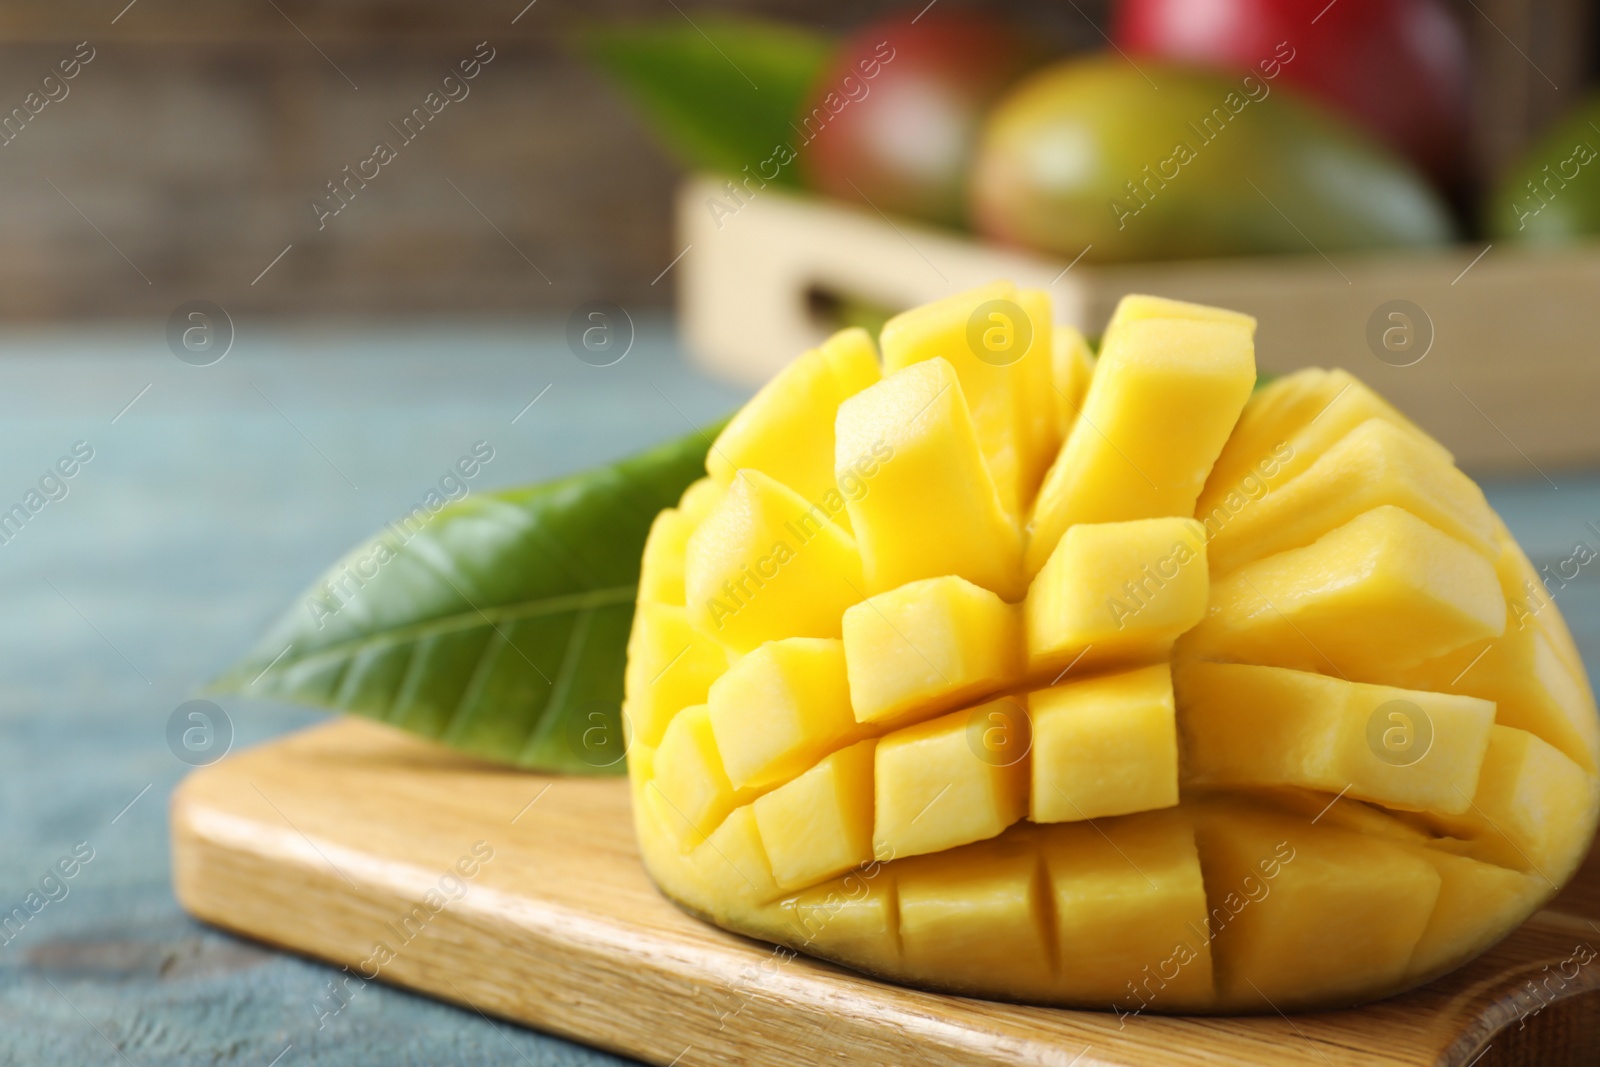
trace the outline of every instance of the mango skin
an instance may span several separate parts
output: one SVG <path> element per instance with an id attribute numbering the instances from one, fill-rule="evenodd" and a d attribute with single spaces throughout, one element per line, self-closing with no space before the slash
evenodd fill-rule
<path id="1" fill-rule="evenodd" d="M 1044 55 L 1027 38 L 1002 22 L 981 14 L 934 9 L 915 21 L 899 10 L 854 32 L 836 51 L 829 67 L 818 75 L 811 95 L 794 121 L 803 141 L 797 163 L 808 187 L 839 200 L 952 227 L 964 225 L 967 171 L 984 114 L 995 98 Z"/>
<path id="2" fill-rule="evenodd" d="M 974 165 L 971 212 L 978 230 L 989 238 L 1071 258 L 1105 262 L 1426 246 L 1452 241 L 1456 230 L 1445 204 L 1410 166 L 1345 124 L 1270 82 L 1255 82 L 1254 100 L 1236 79 L 1178 66 L 1141 62 L 1139 69 L 1113 54 L 1065 61 L 1030 77 L 1011 92 L 989 116 Z M 1209 140 L 1197 130 L 1215 108 L 1228 120 L 1213 119 Z M 1128 182 L 1147 196 L 1142 206 Z M 1178 146 L 1189 146 L 1187 163 Z"/>

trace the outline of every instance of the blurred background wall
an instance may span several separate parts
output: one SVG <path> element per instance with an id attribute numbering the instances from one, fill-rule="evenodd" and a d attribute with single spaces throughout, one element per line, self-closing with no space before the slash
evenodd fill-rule
<path id="1" fill-rule="evenodd" d="M 669 228 L 674 168 L 616 94 L 569 47 L 572 34 L 589 22 L 690 16 L 713 7 L 846 27 L 901 4 L 771 1 L 721 5 L 632 0 L 579 4 L 555 0 L 442 3 L 407 0 L 14 0 L 0 8 L 0 115 L 9 114 L 85 41 L 93 55 L 60 97 L 12 128 L 0 157 L 0 318 L 9 321 L 166 314 L 180 301 L 204 297 L 242 314 L 561 311 L 600 296 L 639 308 L 670 306 L 671 278 L 652 284 L 677 251 Z M 1480 181 L 1511 156 L 1591 79 L 1596 31 L 1593 4 L 1573 0 L 1461 0 L 1475 48 L 1476 154 Z M 465 98 L 449 105 L 321 230 L 310 204 L 359 160 L 484 40 L 494 52 Z M 997 3 L 1056 47 L 1100 46 L 1103 0 L 1070 0 L 1062 4 Z"/>

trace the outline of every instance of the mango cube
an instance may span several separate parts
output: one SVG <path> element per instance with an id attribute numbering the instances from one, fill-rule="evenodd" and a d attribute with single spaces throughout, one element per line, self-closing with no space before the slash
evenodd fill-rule
<path id="1" fill-rule="evenodd" d="M 883 592 L 919 579 L 955 574 L 1011 600 L 1024 591 L 1020 570 L 1020 534 L 1004 509 L 980 449 L 956 372 L 945 359 L 931 358 L 898 371 L 839 406 L 835 476 L 843 489 L 861 555 L 867 594 Z M 859 491 L 848 491 L 852 478 Z"/>
<path id="2" fill-rule="evenodd" d="M 624 717 L 628 726 L 628 742 L 656 746 L 672 717 L 688 706 L 705 703 L 710 686 L 727 668 L 727 657 L 721 646 L 689 624 L 685 608 L 646 601 L 636 605 L 635 623 L 629 639 L 625 683 Z"/>
<path id="3" fill-rule="evenodd" d="M 685 581 L 689 622 L 736 652 L 747 652 L 764 642 L 793 636 L 839 637 L 839 618 L 845 608 L 861 599 L 861 559 L 851 538 L 818 506 L 810 505 L 793 491 L 758 471 L 744 471 L 732 482 L 723 498 L 690 537 L 686 548 Z"/>
<path id="4" fill-rule="evenodd" d="M 637 601 L 680 606 L 685 603 L 683 571 L 687 542 L 696 525 L 675 508 L 661 510 L 653 521 L 645 543 L 637 596 Z"/>
<path id="5" fill-rule="evenodd" d="M 1018 289 L 1016 302 L 1033 328 L 1032 344 L 1019 364 L 1021 369 L 1017 379 L 1022 385 L 1025 401 L 1024 418 L 1028 424 L 1028 449 L 1019 465 L 1021 472 L 1016 512 L 1024 516 L 1029 511 L 1035 494 L 1064 439 L 1059 429 L 1057 401 L 1053 395 L 1055 336 L 1052 302 L 1047 291 L 1039 289 Z M 989 322 L 993 325 L 1000 324 L 991 311 Z"/>
<path id="6" fill-rule="evenodd" d="M 637 787 L 646 783 L 654 776 L 654 760 L 655 746 L 640 743 L 636 740 L 627 747 L 627 766 L 631 785 Z"/>
<path id="7" fill-rule="evenodd" d="M 1177 692 L 1186 781 L 1201 786 L 1299 786 L 1371 801 L 1402 810 L 1453 813 L 1464 811 L 1477 786 L 1494 721 L 1494 704 L 1475 698 L 1359 683 L 1285 668 L 1196 662 L 1184 664 L 1177 672 Z"/>
<path id="8" fill-rule="evenodd" d="M 1014 727 L 1022 712 L 1013 701 L 999 701 L 898 730 L 879 739 L 876 750 L 874 852 L 880 859 L 897 858 L 937 851 L 996 836 L 1025 814 L 1028 772 L 1026 753 L 994 754 L 983 742 L 983 732 L 998 724 L 1001 729 Z M 1003 717 L 995 722 L 988 717 L 992 710 Z"/>
<path id="9" fill-rule="evenodd" d="M 868 739 L 834 752 L 804 773 L 755 800 L 753 808 L 762 841 L 777 884 L 785 891 L 806 887 L 873 860 L 873 740 Z"/>
<path id="10" fill-rule="evenodd" d="M 1058 324 L 1054 329 L 1052 359 L 1053 396 L 1055 409 L 1058 441 L 1064 441 L 1078 417 L 1094 370 L 1094 358 L 1082 333 L 1073 327 Z"/>
<path id="11" fill-rule="evenodd" d="M 1218 307 L 1147 294 L 1127 294 L 1120 299 L 1107 325 L 1105 333 L 1109 335 L 1129 323 L 1154 319 L 1224 323 L 1238 326 L 1253 334 L 1257 324 L 1256 319 L 1248 314 Z"/>
<path id="12" fill-rule="evenodd" d="M 1071 822 L 1169 807 L 1179 803 L 1179 756 L 1171 669 L 1164 663 L 1132 671 L 1075 681 L 1030 693 L 1027 698 L 1033 733 L 1029 818 L 1036 823 Z"/>
<path id="13" fill-rule="evenodd" d="M 859 739 L 860 731 L 851 709 L 843 642 L 833 638 L 792 638 L 766 643 L 741 658 L 710 686 L 708 702 L 711 724 L 729 781 L 737 788 L 770 786 L 789 780 L 841 745 Z"/>
<path id="14" fill-rule="evenodd" d="M 826 944 L 846 963 L 872 973 L 887 973 L 899 964 L 898 897 L 892 872 L 882 864 L 876 863 L 796 895 L 789 904 L 790 913 L 788 927 L 801 945 Z"/>
<path id="15" fill-rule="evenodd" d="M 1052 673 L 1072 668 L 1081 672 L 1096 665 L 1146 662 L 1166 657 L 1177 637 L 1204 618 L 1209 585 L 1204 529 L 1193 519 L 1161 518 L 1124 522 L 1081 524 L 1069 529 L 1030 586 L 1024 607 L 1029 674 L 1049 680 Z"/>
<path id="16" fill-rule="evenodd" d="M 1576 840 L 1566 829 L 1593 819 L 1597 808 L 1596 780 L 1557 749 L 1524 730 L 1494 724 L 1476 787 L 1462 813 L 1454 816 L 1434 815 L 1429 820 L 1446 833 L 1472 841 L 1474 858 L 1533 873 L 1552 891 L 1569 877 L 1588 850 L 1588 839 Z"/>
<path id="17" fill-rule="evenodd" d="M 1054 410 L 1048 399 L 1051 380 L 1052 328 L 1050 302 L 1041 291 L 1019 291 L 1010 282 L 998 282 L 906 311 L 886 322 L 881 334 L 885 371 L 890 374 L 935 357 L 947 361 L 955 371 L 968 403 L 977 438 L 1004 507 L 1017 514 L 1030 500 L 1057 444 Z"/>
<path id="18" fill-rule="evenodd" d="M 1063 988 L 1080 1003 L 1158 1011 L 1191 1010 L 1210 1003 L 1213 982 L 1206 891 L 1192 827 L 1177 813 L 1156 812 L 1088 824 L 1054 826 L 1040 837 L 1053 905 Z"/>
<path id="19" fill-rule="evenodd" d="M 1283 1011 L 1360 996 L 1363 989 L 1400 981 L 1433 911 L 1442 880 L 1432 864 L 1413 847 L 1240 805 L 1207 812 L 1197 823 L 1197 840 L 1207 885 L 1213 960 L 1219 997 L 1237 1008 Z"/>
<path id="20" fill-rule="evenodd" d="M 1215 466 L 1199 499 L 1196 513 L 1213 532 L 1248 500 L 1257 499 L 1262 491 L 1292 479 L 1360 424 L 1375 417 L 1413 434 L 1419 444 L 1436 452 L 1445 463 L 1454 463 L 1449 453 L 1368 387 L 1342 369 L 1324 370 L 1310 367 L 1274 381 L 1253 395 Z"/>
<path id="21" fill-rule="evenodd" d="M 729 914 L 744 906 L 765 903 L 780 895 L 781 891 L 773 879 L 751 805 L 735 808 L 708 837 L 691 851 L 690 860 L 701 880 L 711 891 L 719 906 Z"/>
<path id="22" fill-rule="evenodd" d="M 705 519 L 726 494 L 727 486 L 708 476 L 696 480 L 687 487 L 680 498 L 677 509 L 683 517 L 696 527 L 703 523 Z"/>
<path id="23" fill-rule="evenodd" d="M 632 793 L 635 830 L 639 837 L 641 855 L 649 866 L 657 886 L 664 892 L 678 899 L 702 899 L 707 889 L 689 860 L 681 834 L 684 826 L 682 817 L 671 808 L 651 781 L 636 781 Z M 702 910 L 702 914 L 713 914 L 714 908 L 708 904 Z M 687 846 L 691 849 L 696 841 L 689 841 Z"/>
<path id="24" fill-rule="evenodd" d="M 1492 564 L 1477 552 L 1398 507 L 1384 505 L 1360 515 L 1311 544 L 1242 566 L 1213 585 L 1207 617 L 1182 641 L 1186 654 L 1336 673 L 1349 678 L 1377 679 L 1501 632 L 1506 624 L 1505 602 Z"/>
<path id="25" fill-rule="evenodd" d="M 1048 989 L 1052 981 L 1052 942 L 1047 923 L 1047 895 L 1040 856 L 1030 843 L 999 841 L 975 845 L 959 851 L 916 857 L 894 867 L 898 883 L 901 948 L 908 965 L 945 976 L 943 984 L 954 992 L 977 991 L 1003 981 L 1025 996 Z"/>
<path id="26" fill-rule="evenodd" d="M 1532 628 L 1519 629 L 1517 621 L 1509 621 L 1507 634 L 1486 643 L 1476 643 L 1408 673 L 1411 683 L 1479 696 L 1497 703 L 1497 723 L 1531 732 L 1592 773 L 1597 749 L 1597 724 L 1591 702 L 1581 682 L 1568 669 L 1546 635 Z"/>
<path id="27" fill-rule="evenodd" d="M 1592 774 L 1600 751 L 1600 725 L 1578 661 L 1563 623 L 1550 604 L 1549 597 L 1537 583 L 1531 566 L 1514 542 L 1502 541 L 1505 546 L 1496 567 L 1507 604 L 1504 634 L 1468 644 L 1453 652 L 1396 674 L 1396 681 L 1412 687 L 1467 694 L 1496 702 L 1496 722 L 1530 732 L 1552 745 Z"/>
<path id="28" fill-rule="evenodd" d="M 1046 477 L 1035 502 L 1025 563 L 1029 576 L 1042 569 L 1064 533 L 1075 524 L 1112 522 L 1166 516 L 1192 516 L 1198 496 L 1251 391 L 1255 378 L 1253 328 L 1244 322 L 1133 318 L 1108 329 L 1081 414 Z"/>
<path id="29" fill-rule="evenodd" d="M 679 712 L 668 726 L 654 756 L 654 775 L 649 784 L 675 818 L 667 819 L 685 851 L 701 843 L 734 808 L 750 800 L 750 794 L 736 791 L 725 774 L 711 728 L 708 709 L 704 704 Z"/>
<path id="30" fill-rule="evenodd" d="M 1582 657 L 1559 610 L 1552 610 L 1553 600 L 1539 573 L 1496 514 L 1495 518 L 1496 540 L 1501 550 L 1496 565 L 1508 603 L 1508 608 L 1516 618 L 1519 629 L 1533 628 L 1545 636 L 1553 650 L 1579 682 L 1587 697 L 1592 699 Z"/>
<path id="31" fill-rule="evenodd" d="M 1385 504 L 1398 506 L 1492 560 L 1499 554 L 1494 539 L 1494 518 L 1480 488 L 1446 460 L 1442 450 L 1419 439 L 1418 435 L 1383 419 L 1369 419 L 1344 436 L 1301 473 L 1242 510 L 1213 534 L 1210 546 L 1212 568 L 1221 575 L 1259 558 L 1307 545 L 1359 515 Z"/>
<path id="32" fill-rule="evenodd" d="M 834 422 L 839 404 L 882 378 L 873 342 L 863 329 L 853 328 L 836 333 L 816 349 L 803 354 L 771 380 L 731 419 L 708 451 L 706 464 L 709 475 L 722 485 L 730 485 L 739 469 L 756 469 L 787 486 L 810 503 L 826 506 L 825 497 L 838 494 L 833 478 Z M 840 502 L 830 509 L 839 521 L 847 521 Z"/>
<path id="33" fill-rule="evenodd" d="M 1433 911 L 1408 964 L 1407 973 L 1420 979 L 1480 953 L 1522 922 L 1532 908 L 1550 892 L 1541 878 L 1510 869 L 1426 848 L 1418 853 L 1433 864 L 1442 881 Z"/>
<path id="34" fill-rule="evenodd" d="M 1020 676 L 1022 668 L 1022 625 L 1019 611 L 989 591 L 953 575 L 912 582 L 847 608 L 842 619 L 844 657 L 848 671 L 850 698 L 857 719 L 864 723 L 927 718 L 1008 686 Z"/>
<path id="35" fill-rule="evenodd" d="M 1292 477 L 1306 468 L 1353 429 L 1372 419 L 1378 419 L 1410 434 L 1415 444 L 1435 453 L 1442 462 L 1453 464 L 1455 459 L 1446 448 L 1418 428 L 1413 422 L 1369 387 L 1344 370 L 1335 368 L 1327 372 L 1327 379 L 1318 397 L 1327 396 L 1327 402 L 1302 426 L 1297 429 L 1290 441 L 1295 455 L 1286 465 L 1285 477 Z"/>
<path id="36" fill-rule="evenodd" d="M 1308 368 L 1274 380 L 1253 393 L 1207 479 L 1196 506 L 1195 516 L 1204 523 L 1210 537 L 1234 515 L 1287 479 L 1287 464 L 1304 459 L 1289 442 L 1292 436 L 1309 421 L 1335 396 L 1324 388 L 1331 373 L 1319 368 Z"/>

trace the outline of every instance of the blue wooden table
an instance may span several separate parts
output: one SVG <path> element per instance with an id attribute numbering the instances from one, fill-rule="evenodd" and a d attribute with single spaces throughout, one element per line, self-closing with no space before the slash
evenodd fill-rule
<path id="1" fill-rule="evenodd" d="M 664 322 L 643 323 L 629 356 L 610 368 L 583 364 L 567 348 L 561 324 L 464 321 L 403 330 L 241 324 L 233 351 L 212 367 L 187 366 L 169 352 L 160 322 L 117 330 L 0 337 L 0 657 L 0 912 L 22 906 L 29 919 L 0 948 L 0 1064 L 260 1065 L 595 1064 L 615 1058 L 395 990 L 372 985 L 319 1031 L 314 1007 L 332 971 L 222 934 L 187 919 L 171 898 L 165 800 L 186 769 L 166 741 L 171 712 L 242 651 L 344 549 L 417 503 L 475 442 L 489 441 L 495 453 L 472 490 L 529 482 L 612 459 L 726 413 L 741 396 L 686 369 Z M 1527 481 L 1492 483 L 1488 492 L 1538 564 L 1558 567 L 1580 542 L 1600 552 L 1600 476 L 1548 471 L 1557 489 L 1530 469 Z M 1600 559 L 1556 593 L 1592 668 L 1600 665 Z M 283 706 L 222 701 L 240 746 L 316 721 L 317 714 Z M 74 849 L 93 856 L 68 879 L 45 879 Z M 75 451 L 93 455 L 68 478 L 48 474 Z M 3 522 L 15 502 L 28 517 Z"/>
<path id="2" fill-rule="evenodd" d="M 415 505 L 476 442 L 489 441 L 495 456 L 472 483 L 472 491 L 530 482 L 613 459 L 727 413 L 742 397 L 686 370 L 665 322 L 643 323 L 628 357 L 610 368 L 583 364 L 568 350 L 561 324 L 459 322 L 412 330 L 241 326 L 232 352 L 212 367 L 187 366 L 169 352 L 161 323 L 103 332 L 0 337 L 0 512 L 39 490 L 40 510 L 1 528 L 0 743 L 0 910 L 10 912 L 79 842 L 94 855 L 72 878 L 49 882 L 44 905 L 0 951 L 0 1064 L 260 1065 L 357 1064 L 595 1064 L 614 1058 L 399 991 L 372 986 L 319 1032 L 313 1007 L 331 971 L 218 933 L 187 919 L 170 894 L 166 798 L 188 768 L 168 749 L 168 717 L 197 687 L 231 662 L 342 551 Z M 241 746 L 314 722 L 319 715 L 291 707 L 222 700 Z M 93 455 L 68 478 L 40 479 L 75 448 Z"/>

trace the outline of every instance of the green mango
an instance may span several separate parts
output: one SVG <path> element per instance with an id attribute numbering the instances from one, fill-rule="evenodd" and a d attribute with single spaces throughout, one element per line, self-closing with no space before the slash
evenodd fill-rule
<path id="1" fill-rule="evenodd" d="M 1022 82 L 990 115 L 982 136 L 973 178 L 973 217 L 985 236 L 1046 252 L 1104 262 L 1419 246 L 1446 243 L 1456 236 L 1452 217 L 1442 200 L 1409 165 L 1349 126 L 1273 83 L 1291 52 L 1240 78 L 1140 60 L 1140 67 L 1112 54 L 1066 61 Z"/>
<path id="2" fill-rule="evenodd" d="M 1484 203 L 1484 226 L 1489 235 L 1498 240 L 1543 245 L 1569 244 L 1600 234 L 1600 140 L 1600 95 L 1587 100 L 1535 143 L 1518 164 L 1512 168 Z"/>

